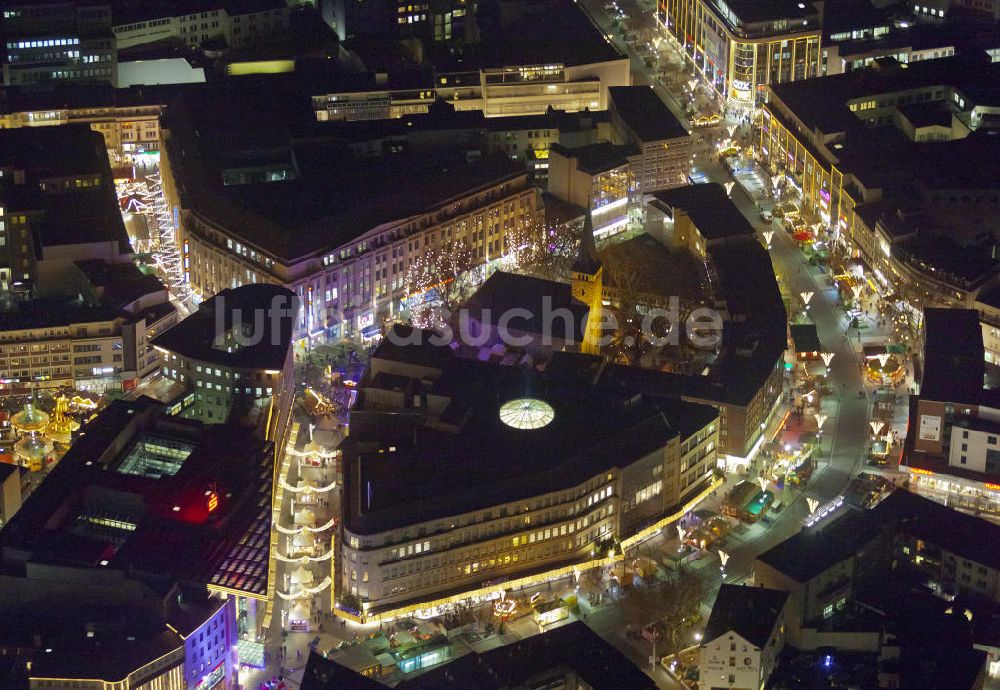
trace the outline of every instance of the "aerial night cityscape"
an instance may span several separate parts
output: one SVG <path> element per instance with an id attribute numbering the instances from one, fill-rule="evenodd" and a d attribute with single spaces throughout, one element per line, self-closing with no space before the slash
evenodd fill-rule
<path id="1" fill-rule="evenodd" d="M 515 0 L 0 0 L 0 690 L 646 690 L 1000 690 L 1000 0 Z"/>

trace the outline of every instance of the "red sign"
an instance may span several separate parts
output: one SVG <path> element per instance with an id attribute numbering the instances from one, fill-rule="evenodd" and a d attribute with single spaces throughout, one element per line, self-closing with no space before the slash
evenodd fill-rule
<path id="1" fill-rule="evenodd" d="M 214 512 L 217 508 L 219 503 L 218 496 L 216 492 L 210 492 L 208 499 L 208 512 Z"/>

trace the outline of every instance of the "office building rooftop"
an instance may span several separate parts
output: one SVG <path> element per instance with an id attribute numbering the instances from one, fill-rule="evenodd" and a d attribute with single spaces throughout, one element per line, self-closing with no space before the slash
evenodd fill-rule
<path id="1" fill-rule="evenodd" d="M 429 411 L 426 417 L 413 410 L 379 412 L 378 397 L 365 389 L 407 391 L 405 376 L 384 377 L 379 360 L 399 351 L 399 346 L 379 348 L 374 354 L 368 373 L 359 385 L 360 397 L 351 414 L 351 434 L 345 443 L 345 484 L 365 489 L 359 492 L 346 491 L 344 522 L 351 533 L 373 533 L 504 503 L 578 484 L 582 480 L 631 462 L 667 444 L 672 438 L 689 436 L 715 419 L 718 413 L 710 407 L 668 400 L 649 402 L 613 376 L 604 374 L 598 357 L 556 353 L 544 371 L 452 357 L 445 360 L 439 374 L 420 373 L 422 387 L 413 394 L 427 398 Z"/>
<path id="2" fill-rule="evenodd" d="M 761 649 L 765 648 L 789 596 L 788 592 L 744 585 L 724 584 L 720 588 L 711 610 L 711 614 L 702 637 L 707 642 L 715 639 L 731 631 L 736 633 L 755 646 Z"/>
<path id="3" fill-rule="evenodd" d="M 115 401 L 81 432 L 80 437 L 42 484 L 31 494 L 0 535 L 4 567 L 15 572 L 36 563 L 124 571 L 150 582 L 168 582 L 213 587 L 263 598 L 267 589 L 273 454 L 269 444 L 242 432 L 216 427 L 210 432 L 199 424 L 162 416 L 162 406 L 146 397 L 133 402 Z"/>
<path id="4" fill-rule="evenodd" d="M 152 346 L 193 359 L 228 367 L 282 371 L 289 355 L 294 320 L 298 310 L 298 302 L 293 293 L 283 287 L 260 283 L 225 290 L 198 305 L 198 310 L 153 340 Z"/>
<path id="5" fill-rule="evenodd" d="M 658 203 L 672 213 L 674 209 L 678 209 L 689 215 L 695 225 L 706 240 L 710 241 L 739 236 L 753 236 L 754 229 L 729 198 L 724 187 L 717 183 L 687 185 L 667 190 L 658 191 L 653 194 L 654 204 Z"/>
<path id="6" fill-rule="evenodd" d="M 61 126 L 0 129 L 0 168 L 8 172 L 0 182 L 0 192 L 8 212 L 33 211 L 41 212 L 30 220 L 30 224 L 37 255 L 47 247 L 105 242 L 116 242 L 120 253 L 130 253 L 130 246 L 118 204 L 103 136 L 83 123 Z"/>
<path id="7" fill-rule="evenodd" d="M 643 86 L 632 86 L 610 87 L 609 94 L 613 107 L 639 140 L 646 142 L 654 142 L 686 136 L 690 132 L 673 114 L 653 89 Z"/>
<path id="8" fill-rule="evenodd" d="M 978 314 L 975 310 L 926 308 L 924 312 L 924 329 L 923 372 L 920 388 L 921 398 L 945 402 L 974 404 L 981 398 L 984 384 L 985 368 L 983 338 Z"/>
<path id="9" fill-rule="evenodd" d="M 272 108 L 276 95 L 268 91 L 248 89 L 218 94 L 188 93 L 172 108 L 168 149 L 185 203 L 199 214 L 243 237 L 247 243 L 283 260 L 292 261 L 338 247 L 380 224 L 400 221 L 470 192 L 525 176 L 523 165 L 502 154 L 470 162 L 462 147 L 446 146 L 441 150 L 391 154 L 373 157 L 353 153 L 337 127 L 315 123 L 309 99 L 300 94 Z M 248 114 L 267 112 L 252 123 Z"/>

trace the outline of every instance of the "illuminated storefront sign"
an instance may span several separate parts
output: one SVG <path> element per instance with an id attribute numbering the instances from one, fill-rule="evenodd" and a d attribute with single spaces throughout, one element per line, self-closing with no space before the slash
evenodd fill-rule
<path id="1" fill-rule="evenodd" d="M 214 690 L 218 685 L 224 681 L 226 670 L 225 661 L 218 664 L 213 670 L 206 675 L 194 686 L 196 690 Z"/>

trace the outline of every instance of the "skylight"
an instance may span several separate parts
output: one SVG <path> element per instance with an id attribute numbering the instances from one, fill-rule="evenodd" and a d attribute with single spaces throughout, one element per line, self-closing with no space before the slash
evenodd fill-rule
<path id="1" fill-rule="evenodd" d="M 534 398 L 519 398 L 507 402 L 501 406 L 499 413 L 501 421 L 512 428 L 525 430 L 542 428 L 551 423 L 555 415 L 553 408 L 545 402 Z"/>

